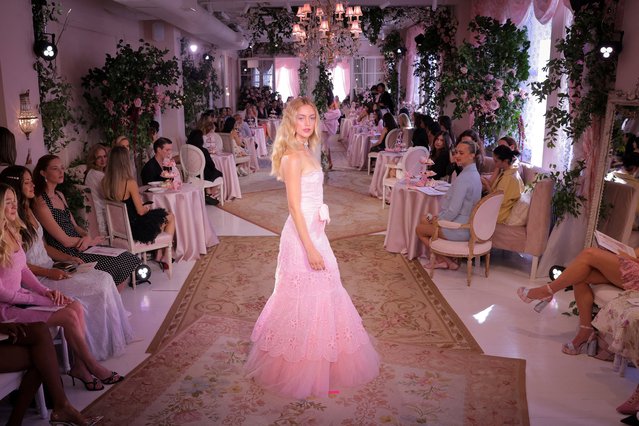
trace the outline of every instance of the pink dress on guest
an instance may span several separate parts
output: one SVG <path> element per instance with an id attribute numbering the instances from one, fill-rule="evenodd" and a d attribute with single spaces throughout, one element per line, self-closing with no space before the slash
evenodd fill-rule
<path id="1" fill-rule="evenodd" d="M 315 171 L 302 176 L 302 190 L 301 207 L 309 233 L 314 245 L 323 257 L 326 269 L 321 271 L 314 271 L 309 265 L 304 248 L 291 217 L 285 223 L 281 236 L 274 290 L 258 319 L 251 337 L 253 343 L 246 365 L 247 375 L 265 388 L 279 395 L 301 399 L 312 395 L 327 397 L 329 392 L 365 384 L 377 376 L 379 372 L 379 357 L 348 294 L 342 285 L 338 265 L 324 230 L 328 217 L 328 208 L 323 202 L 323 171 Z"/>
<path id="2" fill-rule="evenodd" d="M 53 306 L 53 301 L 45 295 L 49 289 L 41 284 L 35 276 L 28 268 L 26 264 L 26 257 L 22 247 L 12 255 L 11 264 L 7 266 L 0 266 L 0 322 L 12 321 L 29 323 L 42 321 L 46 322 L 53 312 L 31 310 L 15 305 L 24 305 Z"/>
<path id="3" fill-rule="evenodd" d="M 624 290 L 639 290 L 639 263 L 627 258 L 619 256 L 620 266 L 620 270 L 622 285 Z"/>

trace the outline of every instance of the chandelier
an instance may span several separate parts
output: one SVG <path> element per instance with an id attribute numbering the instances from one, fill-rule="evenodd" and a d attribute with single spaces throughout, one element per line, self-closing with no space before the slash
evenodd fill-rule
<path id="1" fill-rule="evenodd" d="M 359 49 L 359 36 L 362 31 L 360 20 L 362 13 L 361 6 L 351 7 L 344 3 L 333 0 L 315 0 L 312 6 L 308 3 L 299 7 L 297 12 L 298 22 L 293 25 L 292 34 L 294 38 L 298 54 L 303 61 L 308 62 L 311 58 L 316 58 L 327 67 L 331 67 L 343 57 L 356 56 Z"/>

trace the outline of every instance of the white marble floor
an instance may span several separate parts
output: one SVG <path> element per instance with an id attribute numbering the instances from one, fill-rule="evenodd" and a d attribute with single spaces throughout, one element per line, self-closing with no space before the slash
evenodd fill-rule
<path id="1" fill-rule="evenodd" d="M 521 303 L 515 293 L 517 287 L 530 284 L 527 278 L 531 260 L 512 253 L 497 251 L 492 256 L 490 277 L 486 278 L 476 269 L 471 286 L 467 288 L 464 271 L 437 271 L 434 281 L 449 303 L 453 307 L 487 355 L 522 358 L 526 360 L 527 395 L 531 424 L 536 426 L 557 425 L 616 425 L 623 416 L 616 413 L 614 408 L 631 394 L 639 380 L 639 376 L 634 368 L 627 369 L 626 377 L 622 378 L 611 370 L 612 365 L 586 356 L 568 356 L 560 352 L 561 344 L 573 337 L 577 323 L 576 318 L 562 315 L 572 298 L 571 293 L 562 293 L 540 314 L 533 311 L 532 306 Z M 106 361 L 106 366 L 126 375 L 148 356 L 145 351 L 159 327 L 193 265 L 181 262 L 175 265 L 174 276 L 171 281 L 153 265 L 152 285 L 143 284 L 134 291 L 128 287 L 122 295 L 126 308 L 132 312 L 131 321 L 141 341 L 129 345 L 126 355 Z M 206 207 L 218 235 L 269 235 L 273 234 L 215 207 Z M 102 392 L 88 392 L 78 386 L 72 387 L 69 379 L 64 377 L 65 389 L 73 404 L 81 410 L 99 396 Z M 47 423 L 31 412 L 25 421 L 26 425 L 42 425 Z M 8 410 L 6 406 L 0 408 L 0 421 L 6 418 Z"/>

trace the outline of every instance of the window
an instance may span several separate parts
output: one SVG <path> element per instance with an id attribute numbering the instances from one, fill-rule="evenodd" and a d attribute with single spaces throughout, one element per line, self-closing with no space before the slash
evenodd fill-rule
<path id="1" fill-rule="evenodd" d="M 274 61 L 271 59 L 240 59 L 240 87 L 258 87 L 269 86 L 272 90 L 274 87 Z"/>
<path id="2" fill-rule="evenodd" d="M 365 90 L 369 90 L 372 86 L 384 81 L 384 59 L 381 57 L 368 57 L 364 58 L 353 58 L 353 73 L 354 81 L 351 85 L 357 94 Z"/>

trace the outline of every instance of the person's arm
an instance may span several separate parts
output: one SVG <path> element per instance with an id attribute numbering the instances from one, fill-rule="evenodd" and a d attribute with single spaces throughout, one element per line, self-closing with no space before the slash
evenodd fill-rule
<path id="1" fill-rule="evenodd" d="M 53 268 L 46 268 L 33 264 L 27 263 L 27 266 L 32 273 L 37 276 L 42 277 L 48 278 L 54 280 L 58 280 L 70 278 L 71 275 L 64 271 L 59 269 Z"/>
<path id="2" fill-rule="evenodd" d="M 321 255 L 314 245 L 310 237 L 301 208 L 301 188 L 302 166 L 301 159 L 295 154 L 282 157 L 281 169 L 286 188 L 287 197 L 289 212 L 296 228 L 299 237 L 305 249 L 307 255 L 307 259 L 311 267 L 316 270 L 320 269 L 324 269 L 324 261 Z"/>
<path id="3" fill-rule="evenodd" d="M 87 239 L 86 237 L 74 237 L 68 236 L 55 220 L 50 210 L 42 197 L 36 197 L 34 204 L 34 213 L 37 219 L 49 235 L 65 247 L 72 248 L 78 248 L 82 245 L 83 241 Z"/>
<path id="4" fill-rule="evenodd" d="M 451 221 L 458 216 L 461 210 L 468 188 L 466 177 L 460 174 L 448 190 L 448 204 L 446 210 L 440 212 L 438 216 L 438 220 L 446 220 Z"/>
<path id="5" fill-rule="evenodd" d="M 63 252 L 43 242 L 46 251 L 48 255 L 52 260 L 57 261 L 68 261 L 81 264 L 85 262 L 81 259 Z M 39 275 L 39 274 L 34 271 L 35 275 Z"/>
<path id="6" fill-rule="evenodd" d="M 144 205 L 142 201 L 137 183 L 133 180 L 129 180 L 126 185 L 127 187 L 127 194 L 131 197 L 137 213 L 141 216 L 145 215 L 151 209 L 150 205 Z"/>

